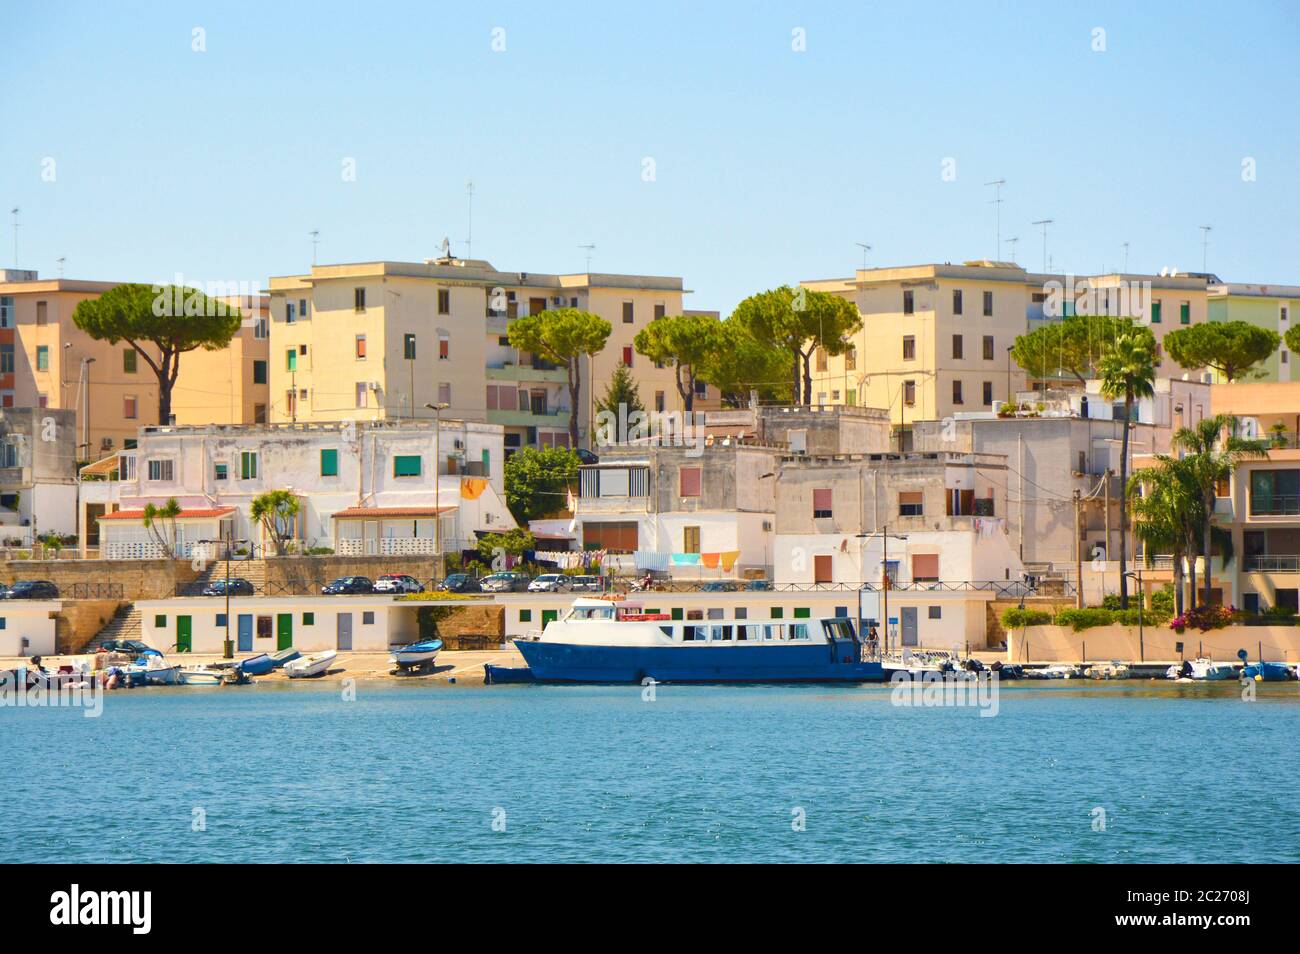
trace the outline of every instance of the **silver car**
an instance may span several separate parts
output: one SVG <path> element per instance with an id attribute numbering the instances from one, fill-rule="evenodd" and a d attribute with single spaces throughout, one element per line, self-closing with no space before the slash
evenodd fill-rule
<path id="1" fill-rule="evenodd" d="M 513 592 L 524 591 L 529 588 L 530 578 L 526 573 L 518 572 L 499 572 L 485 577 L 480 581 L 482 588 L 485 592 Z"/>
<path id="2" fill-rule="evenodd" d="M 528 592 L 561 592 L 569 590 L 571 578 L 562 574 L 542 574 L 535 578 L 528 586 Z"/>
<path id="3" fill-rule="evenodd" d="M 602 579 L 598 576 L 575 576 L 570 578 L 572 591 L 593 592 L 602 592 L 603 588 Z"/>

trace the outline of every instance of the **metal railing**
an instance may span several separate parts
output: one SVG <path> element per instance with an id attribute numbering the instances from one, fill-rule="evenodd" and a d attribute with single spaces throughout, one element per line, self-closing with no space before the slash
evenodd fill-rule
<path id="1" fill-rule="evenodd" d="M 1268 572 L 1286 572 L 1295 573 L 1300 572 L 1300 554 L 1259 554 L 1245 557 L 1245 571 Z"/>
<path id="2" fill-rule="evenodd" d="M 1262 498 L 1252 492 L 1249 507 L 1250 516 L 1287 516 L 1300 515 L 1300 495 L 1272 495 Z"/>

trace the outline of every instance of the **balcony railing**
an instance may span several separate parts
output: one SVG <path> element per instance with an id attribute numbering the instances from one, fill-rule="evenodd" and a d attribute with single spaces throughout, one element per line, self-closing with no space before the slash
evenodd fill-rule
<path id="1" fill-rule="evenodd" d="M 1252 493 L 1250 504 L 1250 515 L 1255 516 L 1267 516 L 1300 515 L 1300 495 L 1272 495 L 1262 498 Z"/>
<path id="2" fill-rule="evenodd" d="M 1245 562 L 1245 569 L 1249 572 L 1267 572 L 1300 573 L 1300 554 L 1258 554 L 1246 557 Z"/>

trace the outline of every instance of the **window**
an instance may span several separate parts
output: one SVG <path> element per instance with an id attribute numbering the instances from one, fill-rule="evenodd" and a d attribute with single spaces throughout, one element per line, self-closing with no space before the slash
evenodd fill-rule
<path id="1" fill-rule="evenodd" d="M 290 372 L 296 372 L 297 366 L 297 361 L 298 353 L 296 348 L 291 348 L 286 350 L 286 370 Z"/>
<path id="2" fill-rule="evenodd" d="M 584 548 L 604 549 L 609 552 L 632 553 L 639 549 L 638 524 L 634 521 L 590 522 L 584 521 L 582 525 L 582 544 Z"/>
<path id="3" fill-rule="evenodd" d="M 225 463 L 214 463 L 214 473 L 213 475 L 214 481 L 224 481 L 228 479 L 228 465 Z"/>
<path id="4" fill-rule="evenodd" d="M 829 518 L 833 516 L 832 489 L 828 488 L 814 488 L 813 493 L 813 518 Z"/>
<path id="5" fill-rule="evenodd" d="M 149 481 L 158 482 L 171 482 L 174 478 L 174 462 L 170 459 L 150 459 L 147 463 L 147 473 Z"/>
<path id="6" fill-rule="evenodd" d="M 963 404 L 963 398 L 962 381 L 957 379 L 952 382 L 952 403 L 958 405 Z"/>
<path id="7" fill-rule="evenodd" d="M 982 403 L 986 406 L 991 406 L 993 402 L 993 383 L 990 381 L 984 381 L 982 385 Z"/>
<path id="8" fill-rule="evenodd" d="M 157 614 L 154 619 L 154 625 L 158 628 L 165 628 L 167 624 L 167 615 Z"/>
<path id="9" fill-rule="evenodd" d="M 361 360 L 365 359 L 367 355 L 366 346 L 366 337 L 363 333 L 355 336 L 354 352 L 356 360 Z"/>
<path id="10" fill-rule="evenodd" d="M 633 365 L 633 348 L 630 346 L 626 346 L 622 348 L 622 362 L 626 367 L 631 368 Z"/>
<path id="11" fill-rule="evenodd" d="M 136 396 L 132 395 L 127 395 L 123 397 L 123 418 L 130 420 L 138 419 L 138 404 Z"/>
<path id="12" fill-rule="evenodd" d="M 693 387 L 694 393 L 697 397 L 703 397 L 707 396 L 708 383 L 704 379 L 697 378 L 694 383 Z"/>
<path id="13" fill-rule="evenodd" d="M 450 405 L 452 401 L 451 391 L 451 387 L 450 383 L 440 382 L 438 388 L 438 403 L 444 403 Z"/>
<path id="14" fill-rule="evenodd" d="M 355 406 L 358 408 L 365 408 L 367 405 L 367 396 L 368 386 L 366 382 L 357 382 L 355 386 Z"/>
<path id="15" fill-rule="evenodd" d="M 362 616 L 362 625 L 373 625 L 375 621 L 375 615 L 374 611 L 363 611 Z"/>
<path id="16" fill-rule="evenodd" d="M 680 467 L 679 472 L 679 494 L 683 497 L 701 497 L 701 467 Z"/>
<path id="17" fill-rule="evenodd" d="M 1186 301 L 1180 302 L 1179 310 L 1180 324 L 1185 325 L 1190 324 L 1190 302 Z"/>
<path id="18" fill-rule="evenodd" d="M 1162 311 L 1161 302 L 1156 300 L 1151 303 L 1151 322 L 1154 324 L 1158 324 L 1162 322 Z"/>
<path id="19" fill-rule="evenodd" d="M 909 335 L 902 338 L 902 356 L 903 360 L 915 360 L 915 337 Z"/>
<path id="20" fill-rule="evenodd" d="M 915 405 L 916 393 L 915 381 L 909 380 L 903 383 L 902 397 L 904 406 L 910 407 Z"/>
<path id="21" fill-rule="evenodd" d="M 770 608 L 770 619 L 779 619 L 783 618 L 783 607 L 774 606 Z M 769 631 L 774 628 L 769 627 Z M 771 638 L 778 638 L 776 637 L 768 637 Z"/>
<path id="22" fill-rule="evenodd" d="M 263 424 L 267 423 L 266 404 L 254 404 L 254 424 Z"/>
<path id="23" fill-rule="evenodd" d="M 39 345 L 36 351 L 36 368 L 39 372 L 48 370 L 49 360 L 49 347 L 46 345 Z"/>
<path id="24" fill-rule="evenodd" d="M 899 516 L 923 516 L 923 496 L 921 491 L 899 492 Z"/>
<path id="25" fill-rule="evenodd" d="M 259 639 L 270 639 L 273 635 L 273 618 L 270 616 L 258 616 L 256 619 L 256 637 Z"/>
<path id="26" fill-rule="evenodd" d="M 995 342 L 994 337 L 990 335 L 985 335 L 982 341 L 982 355 L 984 360 L 994 360 L 995 352 Z"/>
<path id="27" fill-rule="evenodd" d="M 422 458 L 418 455 L 395 455 L 394 460 L 394 477 L 420 477 Z"/>
<path id="28" fill-rule="evenodd" d="M 856 370 L 856 350 L 855 346 L 849 345 L 844 354 L 844 366 L 845 370 Z"/>
<path id="29" fill-rule="evenodd" d="M 338 476 L 338 449 L 328 448 L 320 450 L 320 476 L 325 477 L 331 477 Z"/>
<path id="30" fill-rule="evenodd" d="M 449 352 L 450 342 L 448 336 L 439 336 L 439 360 L 449 360 Z M 414 336 L 412 336 L 412 352 L 411 357 L 414 357 Z"/>
<path id="31" fill-rule="evenodd" d="M 993 316 L 993 291 L 985 291 L 983 294 L 983 316 Z"/>
<path id="32" fill-rule="evenodd" d="M 532 613 L 531 609 L 521 609 L 519 612 L 518 618 L 521 623 L 531 622 L 532 618 Z"/>
<path id="33" fill-rule="evenodd" d="M 303 320 L 307 320 L 309 317 L 309 309 L 308 300 L 304 298 L 305 299 L 299 299 L 299 315 Z"/>
<path id="34" fill-rule="evenodd" d="M 1255 470 L 1250 473 L 1250 515 L 1293 515 L 1300 514 L 1300 470 L 1289 469 L 1285 470 Z"/>
<path id="35" fill-rule="evenodd" d="M 962 335 L 955 333 L 952 337 L 952 356 L 954 360 L 959 360 L 963 359 L 964 348 Z"/>
<path id="36" fill-rule="evenodd" d="M 700 526 L 685 526 L 683 529 L 683 553 L 700 553 Z"/>
<path id="37" fill-rule="evenodd" d="M 291 389 L 285 392 L 285 404 L 286 412 L 292 419 L 296 421 L 297 407 L 297 395 L 295 389 Z"/>
<path id="38" fill-rule="evenodd" d="M 0 344 L 0 373 L 8 374 L 14 372 L 15 368 L 15 346 L 11 343 Z"/>
<path id="39" fill-rule="evenodd" d="M 354 310 L 358 312 L 362 312 L 366 310 L 366 293 L 364 287 L 358 287 L 354 289 Z"/>
<path id="40" fill-rule="evenodd" d="M 253 383 L 263 385 L 268 384 L 268 363 L 264 360 L 253 360 Z"/>
<path id="41" fill-rule="evenodd" d="M 252 480 L 257 478 L 258 474 L 258 456 L 257 452 L 245 451 L 241 453 L 241 479 L 246 480 Z"/>
<path id="42" fill-rule="evenodd" d="M 654 392 L 654 410 L 658 413 L 662 413 L 665 409 L 665 391 L 659 390 Z"/>
<path id="43" fill-rule="evenodd" d="M 8 328 L 13 327 L 14 313 L 14 300 L 12 296 L 0 296 L 0 328 Z"/>
<path id="44" fill-rule="evenodd" d="M 217 613 L 215 624 L 218 627 L 225 627 L 227 624 L 227 614 L 223 613 Z"/>
<path id="45" fill-rule="evenodd" d="M 634 323 L 634 303 L 631 301 L 624 301 L 622 304 L 622 321 L 626 324 Z"/>
<path id="46" fill-rule="evenodd" d="M 295 321 L 295 306 L 293 302 L 286 302 L 285 320 L 287 324 L 293 324 Z"/>
<path id="47" fill-rule="evenodd" d="M 963 306 L 962 291 L 959 289 L 954 289 L 952 295 L 952 309 L 954 315 L 962 315 L 963 311 Z"/>
<path id="48" fill-rule="evenodd" d="M 1289 312 L 1287 306 L 1280 306 L 1280 310 L 1279 317 L 1280 322 L 1287 322 L 1289 317 Z"/>
<path id="49" fill-rule="evenodd" d="M 405 360 L 415 360 L 417 356 L 416 335 L 412 333 L 406 333 L 403 338 L 403 356 Z M 445 352 L 446 344 L 446 338 L 440 341 L 440 358 L 444 360 L 448 357 Z"/>
<path id="50" fill-rule="evenodd" d="M 903 314 L 909 315 L 914 313 L 914 292 L 911 290 L 904 290 L 903 295 Z"/>
<path id="51" fill-rule="evenodd" d="M 928 606 L 928 618 L 934 620 L 942 619 L 942 606 Z"/>
<path id="52" fill-rule="evenodd" d="M 666 313 L 666 309 L 664 303 L 655 303 L 653 314 L 654 319 L 659 319 L 664 317 Z"/>
<path id="53" fill-rule="evenodd" d="M 439 289 L 437 295 L 437 308 L 438 314 L 445 315 L 450 313 L 450 289 Z"/>
<path id="54" fill-rule="evenodd" d="M 1279 353 L 1280 357 L 1280 364 L 1289 364 L 1289 352 L 1283 348 Z"/>
<path id="55" fill-rule="evenodd" d="M 912 559 L 912 578 L 914 582 L 939 582 L 939 554 L 913 554 Z"/>

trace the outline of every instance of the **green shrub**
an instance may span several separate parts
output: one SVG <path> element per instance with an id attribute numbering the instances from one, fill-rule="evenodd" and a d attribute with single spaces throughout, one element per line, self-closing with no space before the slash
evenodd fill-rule
<path id="1" fill-rule="evenodd" d="M 1024 609 L 1017 607 L 1013 607 L 1004 611 L 1001 617 L 1002 626 L 1007 630 L 1020 629 L 1029 626 L 1051 624 L 1053 615 L 1048 611 L 1037 609 Z"/>
<path id="2" fill-rule="evenodd" d="M 1091 628 L 1109 625 L 1114 622 L 1114 613 L 1106 608 L 1095 607 L 1081 609 L 1073 608 L 1062 609 L 1056 614 L 1055 621 L 1056 625 L 1069 627 L 1076 632 Z"/>
<path id="3" fill-rule="evenodd" d="M 417 602 L 468 602 L 481 601 L 482 597 L 475 594 L 454 593 L 436 590 L 427 592 L 402 594 L 395 597 L 396 601 Z"/>
<path id="4" fill-rule="evenodd" d="M 1128 626 L 1162 626 L 1168 623 L 1172 615 L 1172 612 L 1162 612 L 1153 608 L 1143 608 L 1139 616 L 1139 607 L 1132 606 L 1126 610 L 1114 610 L 1113 614 L 1115 622 Z"/>

